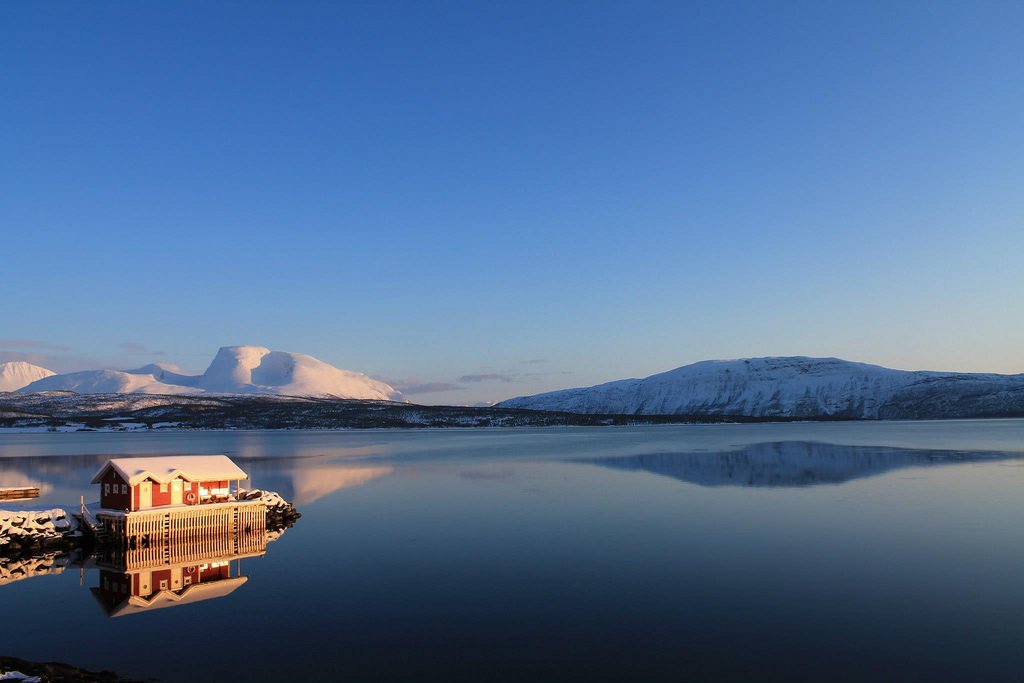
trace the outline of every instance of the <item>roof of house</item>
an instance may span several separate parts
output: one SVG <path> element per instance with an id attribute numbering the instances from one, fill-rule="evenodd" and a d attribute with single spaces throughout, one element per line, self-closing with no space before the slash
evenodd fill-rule
<path id="1" fill-rule="evenodd" d="M 191 481 L 211 481 L 248 479 L 248 475 L 224 455 L 204 455 L 200 456 L 173 456 L 151 457 L 117 458 L 109 460 L 94 476 L 91 483 L 100 483 L 108 470 L 113 469 L 129 484 L 133 486 L 148 479 L 161 483 L 168 483 L 175 479 L 180 478 Z"/>

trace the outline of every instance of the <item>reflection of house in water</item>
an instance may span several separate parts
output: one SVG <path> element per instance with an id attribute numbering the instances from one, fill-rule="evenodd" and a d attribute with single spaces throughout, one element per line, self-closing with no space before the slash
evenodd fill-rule
<path id="1" fill-rule="evenodd" d="M 179 606 L 227 596 L 246 582 L 248 578 L 241 575 L 241 556 L 215 556 L 199 561 L 169 565 L 160 565 L 131 569 L 100 563 L 99 585 L 90 590 L 109 617 L 123 616 L 168 607 Z M 261 552 L 246 556 L 251 557 L 263 556 Z"/>
<path id="2" fill-rule="evenodd" d="M 146 547 L 124 543 L 109 544 L 97 554 L 84 556 L 76 551 L 55 551 L 32 557 L 0 558 L 0 588 L 9 583 L 29 578 L 60 574 L 73 567 L 83 571 L 94 568 L 98 570 L 97 585 L 89 589 L 108 616 L 114 617 L 200 602 L 228 596 L 248 581 L 241 571 L 241 561 L 264 557 L 268 543 L 284 534 L 285 528 L 278 528 L 272 532 L 252 533 L 223 532 Z"/>

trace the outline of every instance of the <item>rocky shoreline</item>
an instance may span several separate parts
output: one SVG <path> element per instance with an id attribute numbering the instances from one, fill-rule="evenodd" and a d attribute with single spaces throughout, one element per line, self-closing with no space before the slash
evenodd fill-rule
<path id="1" fill-rule="evenodd" d="M 143 679 L 123 677 L 112 671 L 93 671 L 58 662 L 36 662 L 8 656 L 0 656 L 0 680 L 29 683 L 157 683 L 157 679 Z"/>
<path id="2" fill-rule="evenodd" d="M 103 541 L 95 537 L 88 525 L 83 523 L 77 514 L 58 508 L 41 511 L 0 511 L 0 557 L 10 558 L 34 556 L 55 551 L 91 550 Z M 238 500 L 248 501 L 261 500 L 267 508 L 267 531 L 273 533 L 291 527 L 302 516 L 295 508 L 276 492 L 255 489 L 239 491 Z"/>
<path id="3" fill-rule="evenodd" d="M 61 508 L 39 511 L 0 511 L 0 556 L 30 555 L 53 550 L 67 550 L 84 545 L 91 540 L 83 530 L 79 519 Z"/>

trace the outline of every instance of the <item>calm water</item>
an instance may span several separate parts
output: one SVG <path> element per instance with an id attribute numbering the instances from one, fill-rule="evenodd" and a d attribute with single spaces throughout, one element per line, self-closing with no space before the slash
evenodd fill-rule
<path id="1" fill-rule="evenodd" d="M 38 482 L 45 493 L 28 507 L 67 506 L 98 495 L 87 482 L 107 454 L 228 453 L 250 472 L 255 485 L 277 490 L 296 503 L 305 516 L 266 551 L 231 568 L 249 579 L 228 596 L 110 619 L 91 591 L 100 581 L 98 569 L 72 569 L 0 585 L 1 653 L 176 681 L 275 680 L 537 680 L 1024 681 L 1024 420 L 991 421 L 394 432 L 79 434 L 0 434 L 0 486 Z"/>

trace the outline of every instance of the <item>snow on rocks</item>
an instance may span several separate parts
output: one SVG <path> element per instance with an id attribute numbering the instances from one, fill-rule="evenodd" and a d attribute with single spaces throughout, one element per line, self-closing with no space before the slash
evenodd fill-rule
<path id="1" fill-rule="evenodd" d="M 0 551 L 8 550 L 14 547 L 20 547 L 50 544 L 72 535 L 78 535 L 78 521 L 61 508 L 42 511 L 0 511 Z"/>
<path id="2" fill-rule="evenodd" d="M 235 496 L 238 501 L 260 501 L 267 507 L 267 529 L 278 527 L 290 527 L 301 515 L 292 504 L 288 503 L 280 494 L 272 491 L 266 491 L 259 489 L 240 489 Z"/>

